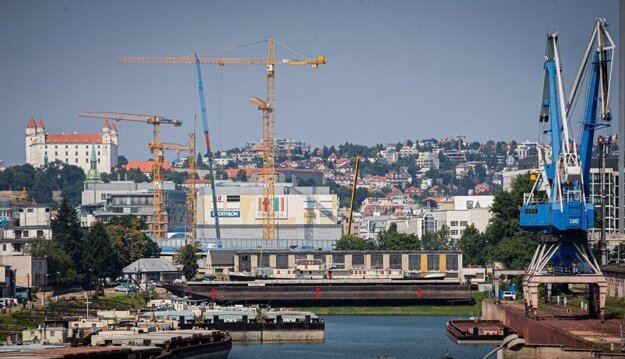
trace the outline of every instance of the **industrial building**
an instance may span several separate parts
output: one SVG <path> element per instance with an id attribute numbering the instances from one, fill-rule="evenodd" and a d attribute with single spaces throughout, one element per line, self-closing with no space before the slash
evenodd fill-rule
<path id="1" fill-rule="evenodd" d="M 82 227 L 88 227 L 96 220 L 100 220 L 106 223 L 113 217 L 132 214 L 141 218 L 151 230 L 153 211 L 154 183 L 137 183 L 130 181 L 113 181 L 109 183 L 86 181 L 81 196 L 82 201 L 79 215 Z M 177 189 L 174 182 L 163 182 L 165 208 L 167 212 L 166 221 L 166 228 L 185 226 L 187 222 L 186 194 L 184 190 Z"/>
<path id="2" fill-rule="evenodd" d="M 97 170 L 102 173 L 110 173 L 112 168 L 117 166 L 118 152 L 118 133 L 115 124 L 111 125 L 106 121 L 102 127 L 100 133 L 92 134 L 79 134 L 75 133 L 67 134 L 50 134 L 45 131 L 44 123 L 41 119 L 36 124 L 34 118 L 29 119 L 25 132 L 26 162 L 34 167 L 41 167 L 49 163 L 57 161 L 80 167 L 87 173 L 90 168 L 90 159 L 92 147 L 96 149 Z"/>
<path id="3" fill-rule="evenodd" d="M 329 187 L 300 187 L 285 183 L 276 183 L 275 197 L 273 202 L 277 227 L 277 239 L 302 240 L 330 240 L 335 241 L 342 236 L 344 229 L 338 218 L 338 199 L 336 194 L 330 194 Z M 218 182 L 216 190 L 217 194 L 217 205 L 222 238 L 235 238 L 240 239 L 251 238 L 262 238 L 263 192 L 263 183 L 227 182 Z M 209 188 L 199 188 L 197 211 L 197 238 L 215 238 L 214 215 L 212 204 L 211 192 Z"/>

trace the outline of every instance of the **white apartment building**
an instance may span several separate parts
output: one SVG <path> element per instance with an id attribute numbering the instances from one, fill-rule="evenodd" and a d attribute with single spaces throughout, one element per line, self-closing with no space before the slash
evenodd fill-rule
<path id="1" fill-rule="evenodd" d="M 420 152 L 417 159 L 415 160 L 415 164 L 420 167 L 423 168 L 439 169 L 440 165 L 440 161 L 437 154 L 433 152 Z"/>
<path id="2" fill-rule="evenodd" d="M 485 231 L 491 217 L 490 208 L 495 197 L 491 195 L 476 195 L 474 196 L 455 196 L 453 202 L 453 208 L 445 208 L 436 210 L 432 212 L 437 221 L 436 227 L 439 229 L 445 224 L 450 230 L 450 237 L 453 239 L 460 239 L 466 227 L 472 224 L 481 232 Z"/>
<path id="3" fill-rule="evenodd" d="M 36 124 L 34 118 L 29 119 L 25 132 L 26 162 L 37 168 L 58 160 L 64 163 L 81 167 L 86 174 L 90 168 L 90 158 L 92 147 L 96 149 L 97 168 L 100 173 L 110 173 L 112 168 L 117 166 L 118 150 L 118 132 L 115 124 L 111 125 L 106 120 L 99 134 L 50 134 L 45 131 L 44 123 L 41 119 Z"/>

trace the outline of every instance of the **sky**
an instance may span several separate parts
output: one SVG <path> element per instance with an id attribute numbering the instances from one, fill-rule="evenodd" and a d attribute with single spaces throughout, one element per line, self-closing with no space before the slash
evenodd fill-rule
<path id="1" fill-rule="evenodd" d="M 276 70 L 276 137 L 300 140 L 319 146 L 351 142 L 365 145 L 462 134 L 469 140 L 537 140 L 539 133 L 538 118 L 544 73 L 543 66 L 547 31 L 558 30 L 566 89 L 570 88 L 597 17 L 607 18 L 614 40 L 618 42 L 618 0 L 544 0 L 528 1 L 487 0 L 391 1 L 354 0 L 334 1 L 136 1 L 0 0 L 0 157 L 8 166 L 25 162 L 24 130 L 30 116 L 44 121 L 48 133 L 98 133 L 103 121 L 78 117 L 79 111 L 101 111 L 159 115 L 184 121 L 182 128 L 162 128 L 162 141 L 185 143 L 188 131 L 202 132 L 195 69 L 192 65 L 132 65 L 116 63 L 119 56 L 185 56 L 195 54 L 214 57 L 265 57 L 266 43 L 237 47 L 270 38 L 311 57 L 325 54 L 328 63 L 316 69 L 305 66 L 278 66 Z M 266 97 L 264 66 L 226 66 L 204 65 L 203 74 L 213 149 L 227 149 L 262 139 L 261 112 L 248 101 L 251 96 Z M 119 153 L 133 160 L 148 159 L 151 128 L 142 124 L 119 122 Z M 277 59 L 299 57 L 279 48 Z M 198 151 L 205 152 L 204 144 L 198 140 Z M 615 76 L 613 98 L 617 94 Z"/>

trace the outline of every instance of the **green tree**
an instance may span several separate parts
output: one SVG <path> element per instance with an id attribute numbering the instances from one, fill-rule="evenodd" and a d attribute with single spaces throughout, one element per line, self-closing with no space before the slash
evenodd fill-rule
<path id="1" fill-rule="evenodd" d="M 197 273 L 199 267 L 198 262 L 200 250 L 200 246 L 198 242 L 192 243 L 194 244 L 188 243 L 181 247 L 175 257 L 175 263 L 183 266 L 183 274 L 188 281 L 194 278 Z"/>
<path id="2" fill-rule="evenodd" d="M 422 247 L 423 250 L 442 250 L 455 249 L 455 243 L 451 240 L 449 228 L 445 224 L 439 230 L 432 232 L 427 232 L 421 237 Z"/>
<path id="3" fill-rule="evenodd" d="M 401 233 L 397 232 L 397 224 L 393 222 L 390 224 L 389 228 L 380 232 L 377 237 L 377 247 L 381 250 L 421 250 L 421 242 L 415 234 Z"/>
<path id="4" fill-rule="evenodd" d="M 336 250 L 373 250 L 377 248 L 376 244 L 372 240 L 364 239 L 356 235 L 344 235 L 335 243 L 334 248 Z"/>
<path id="5" fill-rule="evenodd" d="M 82 239 L 83 235 L 75 208 L 71 206 L 67 198 L 63 197 L 58 214 L 51 222 L 51 226 L 53 238 L 71 258 L 74 268 L 79 272 L 81 272 L 81 264 L 83 256 L 83 246 L 84 244 Z"/>
<path id="6" fill-rule="evenodd" d="M 522 269 L 526 268 L 531 260 L 538 242 L 535 235 L 528 232 L 520 232 L 511 237 L 507 237 L 501 240 L 499 244 L 493 248 L 492 253 L 493 259 L 503 264 L 507 268 Z"/>
<path id="7" fill-rule="evenodd" d="M 244 169 L 240 169 L 237 173 L 236 176 L 236 180 L 242 182 L 247 182 L 248 178 L 247 177 L 246 172 Z"/>
<path id="8" fill-rule="evenodd" d="M 473 224 L 466 227 L 459 242 L 459 246 L 463 253 L 463 262 L 465 266 L 469 264 L 482 265 L 486 264 L 486 240 L 484 235 L 478 231 Z"/>
<path id="9" fill-rule="evenodd" d="M 126 216 L 113 217 L 106 226 L 107 231 L 118 257 L 118 261 L 116 267 L 118 271 L 138 259 L 142 258 L 157 257 L 160 253 L 160 249 L 157 244 L 146 235 L 144 231 L 147 227 L 145 223 L 138 217 L 133 215 L 124 215 Z"/>
<path id="10" fill-rule="evenodd" d="M 61 284 L 71 284 L 80 282 L 83 280 L 83 276 L 76 270 L 74 263 L 69 255 L 64 250 L 60 244 L 55 240 L 50 240 L 42 239 L 30 244 L 27 248 L 26 252 L 33 256 L 47 258 L 47 265 L 48 273 L 52 276 L 60 275 L 59 280 Z M 58 280 L 55 277 L 53 281 Z"/>
<path id="11" fill-rule="evenodd" d="M 101 221 L 96 221 L 91 227 L 87 235 L 84 247 L 85 247 L 83 262 L 84 268 L 90 270 L 96 278 L 114 277 L 117 273 L 116 267 L 117 261 L 117 254 L 114 248 L 105 226 Z"/>

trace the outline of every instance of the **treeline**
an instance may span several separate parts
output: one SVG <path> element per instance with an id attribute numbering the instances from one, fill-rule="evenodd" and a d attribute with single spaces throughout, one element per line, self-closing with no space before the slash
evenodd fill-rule
<path id="1" fill-rule="evenodd" d="M 48 261 L 48 272 L 52 276 L 57 276 L 59 281 L 64 284 L 82 283 L 99 278 L 114 278 L 122 273 L 123 268 L 139 258 L 154 257 L 160 255 L 160 248 L 144 232 L 146 226 L 144 222 L 137 217 L 130 215 L 112 218 L 106 225 L 99 221 L 94 223 L 87 232 L 82 230 L 75 209 L 65 197 L 60 206 L 58 215 L 52 219 L 51 225 L 53 238 L 49 240 L 40 240 L 30 245 L 28 249 L 29 253 L 35 256 L 46 256 Z"/>
<path id="2" fill-rule="evenodd" d="M 9 167 L 0 172 L 0 190 L 20 191 L 25 188 L 28 192 L 31 198 L 35 200 L 38 204 L 54 204 L 53 197 L 53 191 L 61 191 L 61 195 L 74 205 L 79 205 L 85 177 L 83 170 L 80 167 L 69 165 L 57 161 L 48 164 L 40 168 L 35 168 L 29 164 Z"/>
<path id="3" fill-rule="evenodd" d="M 451 239 L 448 228 L 444 226 L 439 231 L 427 233 L 420 238 L 415 234 L 398 233 L 396 224 L 392 223 L 387 230 L 381 231 L 375 239 L 364 239 L 354 235 L 342 237 L 336 244 L 336 250 L 451 250 L 458 249 L 463 251 L 463 259 L 464 265 L 475 265 L 484 266 L 488 263 L 499 262 L 508 268 L 524 268 L 529 264 L 538 242 L 537 234 L 521 230 L 518 223 L 519 209 L 522 204 L 523 194 L 531 191 L 532 183 L 528 174 L 517 176 L 512 183 L 512 188 L 510 192 L 501 191 L 496 193 L 491 210 L 492 217 L 485 231 L 480 233 L 473 225 L 466 227 L 460 240 L 456 241 Z"/>

